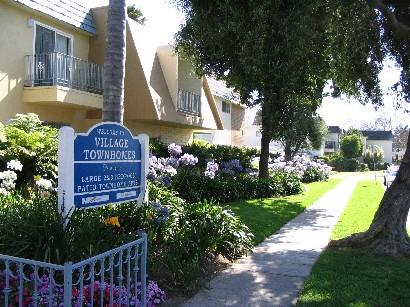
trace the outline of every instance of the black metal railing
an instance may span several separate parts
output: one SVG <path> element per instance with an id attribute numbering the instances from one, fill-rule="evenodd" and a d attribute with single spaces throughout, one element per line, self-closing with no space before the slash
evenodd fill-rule
<path id="1" fill-rule="evenodd" d="M 31 87 L 44 86 L 53 86 L 57 85 L 93 93 L 102 94 L 102 83 L 103 69 L 102 65 L 96 64 L 76 58 L 66 54 L 54 52 L 55 53 L 50 53 L 30 55 L 26 55 L 26 75 L 25 86 Z"/>

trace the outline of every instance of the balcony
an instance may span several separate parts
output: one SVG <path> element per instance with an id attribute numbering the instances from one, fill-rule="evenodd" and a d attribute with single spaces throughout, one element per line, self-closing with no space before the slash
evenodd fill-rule
<path id="1" fill-rule="evenodd" d="M 201 96 L 197 94 L 181 89 L 180 88 L 178 92 L 177 107 L 177 112 L 196 116 L 200 116 L 201 114 Z"/>
<path id="2" fill-rule="evenodd" d="M 102 83 L 103 67 L 100 65 L 92 63 L 61 53 L 48 53 L 46 54 L 26 55 L 26 75 L 25 86 L 28 87 L 62 86 L 67 88 L 102 95 Z"/>

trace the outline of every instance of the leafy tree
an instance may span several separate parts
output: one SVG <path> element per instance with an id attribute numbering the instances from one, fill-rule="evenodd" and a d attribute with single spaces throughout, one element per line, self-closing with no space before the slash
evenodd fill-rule
<path id="1" fill-rule="evenodd" d="M 407 146 L 407 142 L 409 135 L 409 127 L 408 125 L 402 126 L 404 125 L 400 124 L 394 129 L 393 133 L 394 135 L 394 140 L 393 144 L 397 151 L 398 149 L 399 151 L 405 149 Z"/>
<path id="2" fill-rule="evenodd" d="M 138 8 L 135 7 L 135 4 L 133 4 L 127 6 L 127 14 L 129 18 L 141 24 L 141 25 L 145 25 L 146 19 L 143 15 L 142 11 Z"/>
<path id="3" fill-rule="evenodd" d="M 341 151 L 344 157 L 349 159 L 353 158 L 357 158 L 361 156 L 362 154 L 363 149 L 362 144 L 360 137 L 356 134 L 351 134 L 353 135 L 344 135 L 340 141 L 340 145 Z"/>
<path id="4" fill-rule="evenodd" d="M 384 159 L 384 153 L 383 149 L 376 145 L 374 145 L 373 149 L 371 146 L 367 146 L 364 156 L 364 162 L 370 166 L 373 166 L 373 171 L 374 169 L 374 164 L 376 164 L 380 162 Z"/>
<path id="5" fill-rule="evenodd" d="M 288 108 L 284 109 L 280 114 L 283 120 L 272 123 L 276 126 L 270 128 L 272 139 L 280 142 L 284 148 L 285 160 L 289 161 L 302 149 L 312 148 L 317 150 L 321 148 L 328 133 L 327 125 L 320 117 L 311 112 L 309 105 L 298 101 L 294 101 L 288 104 Z"/>
<path id="6" fill-rule="evenodd" d="M 318 0 L 314 1 L 251 1 L 215 0 L 210 1 L 190 0 L 174 0 L 186 14 L 186 23 L 176 38 L 176 50 L 188 55 L 200 73 L 206 73 L 226 81 L 229 86 L 233 87 L 240 93 L 243 103 L 249 106 L 262 103 L 262 129 L 260 171 L 260 177 L 266 176 L 269 153 L 269 143 L 272 139 L 271 129 L 276 129 L 278 122 L 285 120 L 280 116 L 293 99 L 309 101 L 312 114 L 321 102 L 324 88 L 327 81 L 332 80 L 332 96 L 339 96 L 343 91 L 349 96 L 362 97 L 363 101 L 370 100 L 380 104 L 381 96 L 377 75 L 380 70 L 382 58 L 378 42 L 373 36 L 364 33 L 353 24 L 345 23 L 349 16 L 361 16 L 372 27 L 376 26 L 372 18 L 377 15 L 368 10 L 367 4 L 352 2 L 351 7 Z M 356 40 L 353 45 L 352 35 Z M 368 40 L 363 40 L 363 34 Z"/>
<path id="7" fill-rule="evenodd" d="M 126 36 L 126 7 L 125 0 L 110 0 L 108 11 L 107 34 L 105 50 L 103 85 L 103 97 L 102 120 L 116 122 L 123 124 L 123 120 L 124 104 L 123 105 L 124 95 L 125 58 Z"/>
<path id="8" fill-rule="evenodd" d="M 352 127 L 350 127 L 345 133 L 345 135 L 356 135 L 360 140 L 361 146 L 364 150 L 365 146 L 365 141 L 362 133 L 359 129 Z M 362 154 L 358 155 L 361 156 L 361 155 Z"/>

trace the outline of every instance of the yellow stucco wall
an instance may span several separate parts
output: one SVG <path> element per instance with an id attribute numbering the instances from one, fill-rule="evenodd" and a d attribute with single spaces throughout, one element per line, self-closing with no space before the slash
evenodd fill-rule
<path id="1" fill-rule="evenodd" d="M 61 23 L 50 17 L 32 10 L 26 9 L 24 5 L 17 4 L 13 1 L 0 1 L 0 99 L 0 122 L 6 123 L 11 116 L 18 113 L 34 113 L 38 114 L 41 120 L 46 121 L 72 123 L 73 127 L 83 128 L 85 116 L 85 112 L 81 110 L 69 109 L 62 108 L 55 103 L 52 108 L 45 105 L 33 104 L 24 102 L 25 60 L 25 56 L 33 53 L 33 49 L 34 27 L 28 26 L 28 20 L 32 19 L 36 22 L 46 25 L 73 36 L 73 56 L 86 60 L 88 60 L 88 53 L 89 37 L 86 33 L 66 24 Z"/>
<path id="2" fill-rule="evenodd" d="M 149 123 L 140 122 L 124 121 L 124 125 L 130 130 L 132 134 L 136 135 L 141 134 L 147 134 L 151 138 L 157 138 L 161 141 L 167 144 L 175 143 L 180 145 L 184 145 L 192 143 L 193 137 L 193 132 L 192 128 L 176 127 L 172 127 L 165 125 L 160 125 Z M 91 127 L 92 126 L 99 123 L 101 120 L 87 120 L 87 126 Z"/>

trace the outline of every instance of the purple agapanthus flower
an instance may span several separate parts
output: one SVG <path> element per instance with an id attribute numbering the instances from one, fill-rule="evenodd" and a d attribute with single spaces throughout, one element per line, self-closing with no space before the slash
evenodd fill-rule
<path id="1" fill-rule="evenodd" d="M 181 165 L 194 165 L 198 163 L 198 158 L 190 154 L 185 153 L 185 154 L 181 156 L 179 160 Z"/>
<path id="2" fill-rule="evenodd" d="M 175 143 L 171 143 L 173 144 L 168 145 L 168 151 L 171 156 L 178 156 L 182 154 L 182 150 L 181 146 L 175 144 Z"/>
<path id="3" fill-rule="evenodd" d="M 214 179 L 217 171 L 218 171 L 219 167 L 217 163 L 213 162 L 207 162 L 207 168 L 205 172 L 204 173 L 205 176 L 211 179 Z"/>

